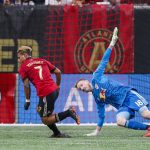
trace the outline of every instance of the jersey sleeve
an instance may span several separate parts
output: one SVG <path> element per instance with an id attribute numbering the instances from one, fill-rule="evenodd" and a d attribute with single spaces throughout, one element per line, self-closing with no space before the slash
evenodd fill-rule
<path id="1" fill-rule="evenodd" d="M 24 70 L 22 66 L 19 70 L 19 75 L 20 75 L 22 80 L 25 80 L 23 79 L 27 78 L 27 74 L 25 70 L 25 68 Z"/>
<path id="2" fill-rule="evenodd" d="M 98 116 L 98 121 L 97 125 L 100 127 L 102 127 L 105 119 L 105 104 L 101 103 L 102 104 L 97 104 Z"/>
<path id="3" fill-rule="evenodd" d="M 45 62 L 46 62 L 48 66 L 50 71 L 53 71 L 56 67 L 48 61 L 46 59 Z"/>
<path id="4" fill-rule="evenodd" d="M 109 48 L 107 48 L 104 54 L 100 63 L 97 68 L 93 74 L 93 78 L 98 79 L 100 79 L 102 75 L 103 75 L 107 65 L 108 64 L 111 53 L 112 50 Z"/>

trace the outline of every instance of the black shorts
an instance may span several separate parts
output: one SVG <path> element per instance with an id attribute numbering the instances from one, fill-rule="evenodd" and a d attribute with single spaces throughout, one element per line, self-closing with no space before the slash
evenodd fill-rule
<path id="1" fill-rule="evenodd" d="M 39 98 L 39 104 L 38 102 L 37 112 L 39 113 L 40 117 L 45 117 L 49 116 L 53 113 L 55 102 L 59 94 L 59 91 L 57 90 L 53 92 L 45 97 L 41 98 Z"/>

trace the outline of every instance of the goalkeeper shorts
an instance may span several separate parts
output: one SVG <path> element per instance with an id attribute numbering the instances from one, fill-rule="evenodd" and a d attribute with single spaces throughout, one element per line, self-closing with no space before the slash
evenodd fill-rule
<path id="1" fill-rule="evenodd" d="M 129 116 L 130 119 L 134 117 L 135 116 L 135 112 L 137 112 L 141 113 L 145 110 L 148 110 L 148 106 L 147 108 L 148 103 L 140 94 L 135 91 L 131 90 L 127 95 L 121 107 L 118 109 L 117 116 L 118 116 L 120 112 L 121 115 L 121 112 L 128 112 Z"/>

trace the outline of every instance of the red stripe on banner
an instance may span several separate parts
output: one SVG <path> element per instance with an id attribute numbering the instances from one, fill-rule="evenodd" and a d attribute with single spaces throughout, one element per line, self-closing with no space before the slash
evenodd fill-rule
<path id="1" fill-rule="evenodd" d="M 69 72 L 73 73 L 77 71 L 74 60 L 74 48 L 77 41 L 79 37 L 79 33 L 78 18 L 78 7 L 74 6 L 71 6 L 68 5 L 64 6 L 64 21 L 63 19 L 64 23 L 64 50 L 65 48 L 64 54 L 65 52 L 64 57 L 65 55 L 64 64 L 64 72 L 71 73 Z"/>
<path id="2" fill-rule="evenodd" d="M 120 73 L 129 73 L 134 72 L 134 8 L 132 4 L 131 5 L 127 4 L 124 4 L 120 5 L 120 22 L 119 33 L 119 37 L 121 40 L 124 47 L 124 59 L 122 67 Z"/>
<path id="3" fill-rule="evenodd" d="M 16 80 L 16 75 L 14 74 L 0 74 L 0 123 L 14 123 L 15 121 L 15 96 Z"/>
<path id="4" fill-rule="evenodd" d="M 92 6 L 92 27 L 93 29 L 102 28 L 106 28 L 107 26 L 107 16 L 106 9 L 106 5 L 99 5 L 95 4 L 90 6 Z"/>

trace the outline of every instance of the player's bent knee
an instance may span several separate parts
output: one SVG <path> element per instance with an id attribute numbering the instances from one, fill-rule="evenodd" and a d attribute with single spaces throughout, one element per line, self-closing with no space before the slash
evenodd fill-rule
<path id="1" fill-rule="evenodd" d="M 46 125 L 49 125 L 50 124 L 48 118 L 49 117 L 42 117 L 42 123 Z"/>
<path id="2" fill-rule="evenodd" d="M 141 112 L 141 115 L 146 119 L 150 119 L 150 111 L 148 110 L 143 110 L 145 111 Z"/>
<path id="3" fill-rule="evenodd" d="M 50 125 L 57 122 L 55 115 L 54 113 L 53 115 L 48 116 L 47 118 L 47 116 L 45 117 L 40 118 L 42 119 L 43 124 L 48 125 Z"/>
<path id="4" fill-rule="evenodd" d="M 116 117 L 117 119 L 117 125 L 119 126 L 123 126 L 124 127 L 126 123 L 126 121 L 130 119 L 130 113 L 126 111 L 121 111 L 123 112 L 119 112 Z"/>
<path id="5" fill-rule="evenodd" d="M 52 125 L 50 124 L 56 123 L 49 117 L 43 117 L 42 120 L 43 124 L 48 125 Z"/>
<path id="6" fill-rule="evenodd" d="M 124 128 L 126 121 L 126 119 L 121 117 L 117 117 L 117 125 L 119 126 L 123 126 Z"/>

